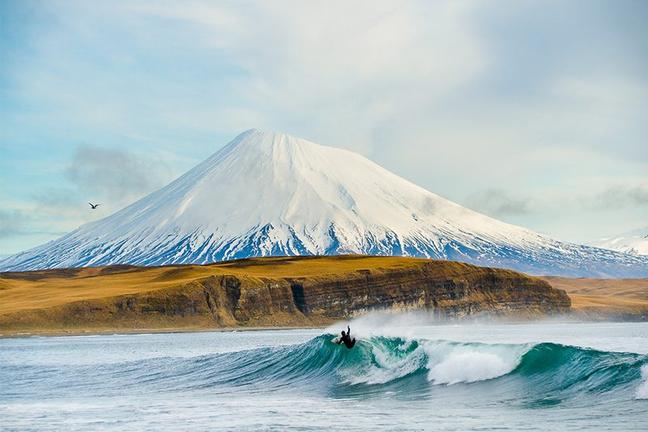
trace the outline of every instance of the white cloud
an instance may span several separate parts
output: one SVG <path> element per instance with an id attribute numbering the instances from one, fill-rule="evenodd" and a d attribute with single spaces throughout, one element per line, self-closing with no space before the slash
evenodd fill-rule
<path id="1" fill-rule="evenodd" d="M 10 113 L 20 134 L 34 125 L 59 139 L 55 145 L 70 148 L 81 142 L 97 142 L 104 147 L 164 153 L 177 173 L 210 154 L 240 131 L 256 126 L 292 133 L 321 143 L 358 150 L 392 170 L 443 196 L 464 203 L 481 190 L 504 190 L 513 197 L 533 197 L 533 207 L 515 217 L 515 222 L 568 239 L 599 237 L 602 231 L 624 231 L 616 224 L 635 224 L 641 215 L 627 205 L 612 217 L 593 215 L 591 206 L 573 204 L 565 216 L 553 201 L 578 203 L 578 197 L 595 195 L 619 183 L 633 185 L 645 180 L 648 169 L 648 127 L 643 117 L 648 107 L 645 67 L 648 54 L 635 40 L 646 32 L 632 20 L 633 11 L 603 2 L 584 7 L 557 2 L 500 2 L 495 9 L 490 1 L 450 1 L 274 2 L 155 2 L 141 1 L 117 3 L 57 2 L 42 6 L 48 18 L 30 27 L 28 48 L 15 55 L 7 71 L 11 98 L 36 109 Z"/>
<path id="2" fill-rule="evenodd" d="M 252 116 L 279 129 L 297 132 L 316 131 L 325 140 L 334 138 L 338 145 L 366 149 L 371 145 L 371 132 L 401 113 L 432 104 L 442 105 L 443 98 L 481 73 L 488 62 L 478 37 L 471 32 L 471 14 L 477 3 L 454 2 L 416 3 L 372 2 L 329 2 L 317 4 L 301 2 L 254 3 L 254 7 L 242 7 L 238 4 L 193 3 L 189 5 L 140 3 L 126 8 L 143 16 L 155 16 L 184 23 L 196 33 L 196 43 L 205 46 L 205 57 L 214 56 L 241 69 L 240 76 L 226 83 L 245 107 L 236 107 L 237 111 L 263 112 Z M 326 133 L 336 129 L 336 134 Z"/>

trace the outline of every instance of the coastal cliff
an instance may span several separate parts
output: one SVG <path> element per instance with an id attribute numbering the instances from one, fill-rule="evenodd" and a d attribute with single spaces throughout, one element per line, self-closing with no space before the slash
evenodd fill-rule
<path id="1" fill-rule="evenodd" d="M 305 326 L 322 325 L 375 310 L 405 310 L 426 309 L 438 317 L 461 317 L 479 315 L 529 317 L 567 313 L 570 309 L 570 300 L 564 291 L 552 288 L 546 281 L 508 270 L 479 267 L 455 262 L 396 257 L 339 256 L 335 257 L 300 257 L 260 258 L 203 265 L 144 267 L 121 266 L 11 273 L 0 273 L 0 332 L 5 334 L 21 332 L 49 332 L 154 329 L 185 329 L 272 326 Z"/>

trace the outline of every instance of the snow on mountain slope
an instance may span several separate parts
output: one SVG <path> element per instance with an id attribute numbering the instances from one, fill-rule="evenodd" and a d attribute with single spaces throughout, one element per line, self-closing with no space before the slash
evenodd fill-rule
<path id="1" fill-rule="evenodd" d="M 602 239 L 594 243 L 595 246 L 618 251 L 639 255 L 648 255 L 648 227 L 631 231 L 612 237 Z"/>
<path id="2" fill-rule="evenodd" d="M 255 256 L 361 253 L 366 254 L 423 256 L 511 268 L 535 274 L 591 276 L 648 276 L 648 258 L 552 240 L 526 229 L 504 223 L 462 207 L 403 179 L 361 156 L 349 151 L 323 146 L 287 135 L 251 130 L 243 133 L 222 149 L 172 183 L 106 218 L 85 225 L 54 241 L 0 261 L 0 271 L 118 264 L 156 265 L 178 263 L 202 263 Z"/>

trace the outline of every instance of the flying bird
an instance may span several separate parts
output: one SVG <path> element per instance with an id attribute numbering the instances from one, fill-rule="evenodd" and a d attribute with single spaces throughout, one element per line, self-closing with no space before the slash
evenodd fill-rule
<path id="1" fill-rule="evenodd" d="M 101 205 L 100 203 L 94 204 L 90 202 L 87 203 L 91 206 L 92 209 L 96 209 L 97 207 Z"/>

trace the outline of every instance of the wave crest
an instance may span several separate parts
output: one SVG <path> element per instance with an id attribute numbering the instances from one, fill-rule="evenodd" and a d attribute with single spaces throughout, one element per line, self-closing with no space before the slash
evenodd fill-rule
<path id="1" fill-rule="evenodd" d="M 161 358 L 95 367 L 90 371 L 98 386 L 117 380 L 125 388 L 139 388 L 143 383 L 158 388 L 175 390 L 200 388 L 226 392 L 235 388 L 241 391 L 262 391 L 299 388 L 352 393 L 395 391 L 410 394 L 450 386 L 470 385 L 477 386 L 488 381 L 501 381 L 495 388 L 541 399 L 547 395 L 567 397 L 584 392 L 628 391 L 628 397 L 648 399 L 648 356 L 628 353 L 607 352 L 550 343 L 532 344 L 500 344 L 464 343 L 436 340 L 375 337 L 359 340 L 353 350 L 332 342 L 334 335 L 326 334 L 297 345 L 262 348 L 190 358 Z"/>

